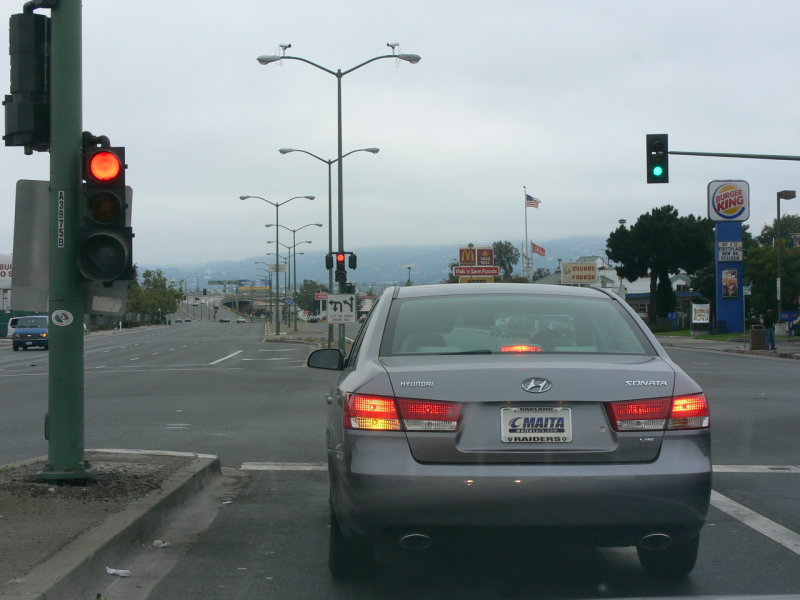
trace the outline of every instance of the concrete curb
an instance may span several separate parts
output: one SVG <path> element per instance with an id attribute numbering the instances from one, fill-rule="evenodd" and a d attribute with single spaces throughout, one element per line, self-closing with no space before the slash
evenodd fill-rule
<path id="1" fill-rule="evenodd" d="M 98 525 L 84 532 L 54 555 L 36 566 L 19 581 L 5 585 L 0 590 L 0 596 L 13 600 L 46 600 L 52 598 L 64 599 L 73 597 L 77 590 L 83 589 L 97 579 L 107 566 L 112 566 L 134 546 L 148 539 L 172 511 L 210 483 L 211 479 L 221 475 L 220 462 L 218 456 L 173 452 L 165 453 L 136 450 L 95 450 L 107 453 L 155 454 L 191 457 L 192 461 L 163 482 L 161 489 L 133 502 L 122 511 L 111 514 Z"/>

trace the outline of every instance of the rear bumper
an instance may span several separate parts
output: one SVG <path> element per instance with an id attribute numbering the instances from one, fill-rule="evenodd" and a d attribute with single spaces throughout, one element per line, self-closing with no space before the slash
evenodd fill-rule
<path id="1" fill-rule="evenodd" d="M 688 432 L 665 438 L 659 457 L 652 463 L 622 464 L 453 465 L 421 464 L 411 458 L 404 436 L 391 434 L 391 442 L 386 434 L 363 434 L 352 440 L 350 454 L 330 452 L 334 509 L 346 528 L 354 533 L 376 537 L 386 530 L 401 529 L 495 528 L 554 530 L 568 531 L 599 545 L 630 545 L 647 532 L 664 531 L 678 538 L 692 537 L 702 528 L 708 508 L 711 486 L 710 439 L 707 432 Z"/>

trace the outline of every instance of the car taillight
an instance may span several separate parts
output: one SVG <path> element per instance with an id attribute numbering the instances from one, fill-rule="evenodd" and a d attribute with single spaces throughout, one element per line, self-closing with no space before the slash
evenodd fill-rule
<path id="1" fill-rule="evenodd" d="M 357 394 L 347 394 L 344 410 L 344 427 L 348 429 L 387 431 L 455 431 L 460 415 L 461 405 L 456 403 L 398 398 Z"/>
<path id="2" fill-rule="evenodd" d="M 687 429 L 708 428 L 710 425 L 710 411 L 707 400 L 704 394 L 699 394 L 695 395 L 679 396 L 673 398 L 671 417 L 667 425 L 667 429 Z"/>
<path id="3" fill-rule="evenodd" d="M 704 394 L 690 395 L 608 403 L 604 405 L 612 428 L 616 431 L 642 431 L 708 428 L 710 424 L 710 412 L 707 400 Z"/>
<path id="4" fill-rule="evenodd" d="M 397 399 L 406 431 L 455 431 L 460 415 L 461 405 L 457 403 L 407 399 Z"/>
<path id="5" fill-rule="evenodd" d="M 351 429 L 384 430 L 397 431 L 402 430 L 399 417 L 394 399 L 390 397 L 371 396 L 356 394 L 347 394 L 344 410 L 344 428 Z"/>

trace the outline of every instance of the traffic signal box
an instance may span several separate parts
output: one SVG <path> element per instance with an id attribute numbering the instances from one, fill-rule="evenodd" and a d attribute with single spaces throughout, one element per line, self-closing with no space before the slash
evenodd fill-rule
<path id="1" fill-rule="evenodd" d="M 340 252 L 335 254 L 336 269 L 335 276 L 335 280 L 338 282 L 346 282 L 347 278 L 347 274 L 345 266 L 346 253 Z"/>
<path id="2" fill-rule="evenodd" d="M 355 270 L 357 266 L 357 256 L 351 252 L 335 252 L 330 254 L 326 255 L 325 259 L 326 269 L 330 270 L 335 267 L 335 280 L 341 283 L 347 281 L 347 273 L 345 265 L 345 261 L 347 261 L 347 266 L 351 269 Z"/>
<path id="3" fill-rule="evenodd" d="M 81 226 L 79 232 L 78 265 L 81 276 L 86 280 L 109 282 L 116 280 L 128 280 L 133 278 L 132 257 L 132 229 L 127 224 L 129 207 L 126 202 L 125 185 L 125 147 L 111 147 L 102 143 L 108 139 L 86 136 L 83 151 L 83 178 L 85 182 L 82 199 L 83 207 Z M 102 145 L 97 145 L 98 139 Z"/>
<path id="4" fill-rule="evenodd" d="M 31 12 L 11 15 L 9 23 L 10 85 L 11 94 L 5 96 L 3 103 L 5 110 L 5 134 L 3 138 L 6 146 L 24 146 L 26 155 L 35 151 L 48 151 L 50 144 L 50 92 L 49 88 L 50 52 L 50 17 Z"/>
<path id="5" fill-rule="evenodd" d="M 646 134 L 647 168 L 647 183 L 669 183 L 668 157 L 668 134 Z"/>

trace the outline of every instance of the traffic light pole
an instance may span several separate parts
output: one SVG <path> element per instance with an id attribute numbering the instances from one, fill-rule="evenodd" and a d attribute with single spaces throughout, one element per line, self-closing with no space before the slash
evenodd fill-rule
<path id="1" fill-rule="evenodd" d="M 48 460 L 39 478 L 49 480 L 85 479 L 92 472 L 84 456 L 84 387 L 83 292 L 77 270 L 78 225 L 80 217 L 82 124 L 82 107 L 81 0 L 60 0 L 51 10 L 51 107 L 49 279 L 49 371 L 48 412 L 45 419 L 45 436 L 48 442 Z"/>

